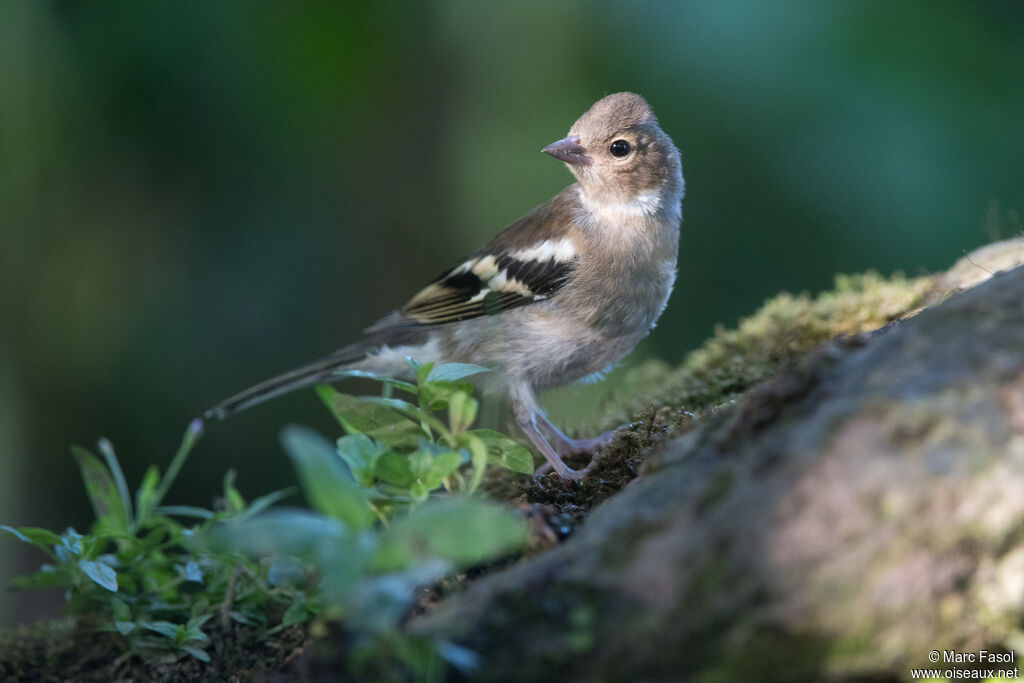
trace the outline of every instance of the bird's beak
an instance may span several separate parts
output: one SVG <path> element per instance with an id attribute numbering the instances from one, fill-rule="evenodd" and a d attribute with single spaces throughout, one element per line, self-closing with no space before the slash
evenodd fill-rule
<path id="1" fill-rule="evenodd" d="M 584 166 L 588 166 L 592 164 L 592 159 L 585 154 L 585 150 L 580 144 L 580 137 L 575 135 L 571 135 L 567 137 L 552 143 L 545 147 L 542 151 L 570 165 Z"/>

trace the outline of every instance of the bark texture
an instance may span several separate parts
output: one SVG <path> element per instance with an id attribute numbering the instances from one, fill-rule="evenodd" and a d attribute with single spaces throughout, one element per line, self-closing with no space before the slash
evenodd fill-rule
<path id="1" fill-rule="evenodd" d="M 475 679 L 519 681 L 718 681 L 899 680 L 909 677 L 909 667 L 927 667 L 930 650 L 1022 649 L 1024 614 L 1024 267 L 1017 267 L 878 332 L 825 345 L 794 369 L 755 389 L 649 457 L 641 477 L 593 511 L 581 529 L 560 547 L 481 580 L 412 626 L 419 631 L 440 634 L 482 655 Z"/>

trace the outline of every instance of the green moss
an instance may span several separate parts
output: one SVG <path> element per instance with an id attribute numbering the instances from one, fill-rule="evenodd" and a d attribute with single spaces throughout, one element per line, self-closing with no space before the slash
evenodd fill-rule
<path id="1" fill-rule="evenodd" d="M 772 376 L 784 366 L 824 342 L 839 335 L 852 335 L 870 331 L 915 312 L 922 306 L 934 283 L 930 277 L 908 278 L 898 273 L 887 279 L 872 271 L 858 275 L 838 275 L 835 281 L 835 289 L 812 297 L 806 293 L 795 295 L 783 293 L 769 300 L 753 316 L 743 319 L 735 329 L 717 328 L 712 338 L 687 356 L 679 367 L 674 369 L 662 361 L 652 361 L 630 371 L 616 397 L 603 410 L 596 421 L 603 428 L 627 421 L 657 396 L 661 404 L 680 407 L 696 412 L 724 403 L 754 384 Z"/>
<path id="2" fill-rule="evenodd" d="M 671 433 L 678 434 L 680 425 L 693 425 L 693 414 L 711 410 L 728 402 L 756 383 L 766 380 L 822 343 L 836 337 L 870 332 L 920 309 L 935 286 L 931 277 L 907 278 L 898 273 L 888 278 L 870 272 L 859 275 L 838 275 L 835 280 L 835 289 L 816 296 L 781 294 L 769 300 L 751 316 L 740 321 L 735 329 L 716 328 L 714 335 L 675 368 L 660 360 L 652 360 L 629 371 L 610 400 L 579 432 L 590 434 L 628 423 L 601 455 L 601 459 L 579 486 L 556 479 L 518 481 L 528 502 L 552 505 L 564 512 L 575 512 L 578 518 L 620 489 L 637 475 L 648 451 Z M 714 481 L 704 493 L 705 507 L 712 507 L 728 490 L 732 480 L 727 477 Z M 492 482 L 487 491 L 501 498 L 512 498 L 514 494 Z"/>
<path id="3" fill-rule="evenodd" d="M 726 645 L 718 650 L 710 665 L 697 673 L 692 679 L 701 683 L 723 683 L 737 681 L 762 682 L 777 682 L 822 680 L 828 649 L 828 640 L 817 636 L 792 634 L 765 626 L 750 631 L 726 641 Z"/>
<path id="4" fill-rule="evenodd" d="M 279 669 L 303 646 L 307 636 L 301 628 L 292 626 L 267 639 L 260 631 L 235 624 L 224 630 L 214 620 L 210 626 L 216 649 L 214 661 L 208 664 L 193 658 L 173 655 L 142 657 L 126 652 L 123 638 L 113 633 L 100 632 L 83 619 L 63 618 L 41 621 L 30 625 L 0 630 L 0 681 L 7 683 L 45 681 L 74 681 L 104 683 L 115 681 L 158 681 L 170 683 L 254 680 L 262 674 Z"/>
<path id="5" fill-rule="evenodd" d="M 42 620 L 33 624 L 0 631 L 0 680 L 29 680 L 41 671 L 61 672 L 74 658 L 69 646 L 79 636 L 79 629 L 72 619 Z"/>
<path id="6" fill-rule="evenodd" d="M 592 605 L 584 604 L 573 607 L 569 614 L 570 629 L 567 634 L 569 648 L 574 652 L 588 652 L 593 646 L 597 617 L 596 611 Z"/>

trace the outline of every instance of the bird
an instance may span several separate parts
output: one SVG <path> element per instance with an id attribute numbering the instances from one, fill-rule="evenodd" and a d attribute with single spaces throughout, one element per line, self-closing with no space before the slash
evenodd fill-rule
<path id="1" fill-rule="evenodd" d="M 206 416 L 222 418 L 293 390 L 340 379 L 339 372 L 355 370 L 403 379 L 413 372 L 408 357 L 423 363 L 462 362 L 487 367 L 484 390 L 507 395 L 517 425 L 559 476 L 578 482 L 588 471 L 569 468 L 562 457 L 592 452 L 611 440 L 615 430 L 590 439 L 570 439 L 548 419 L 536 396 L 541 392 L 597 376 L 617 364 L 652 330 L 666 306 L 676 278 L 684 183 L 680 153 L 643 96 L 623 91 L 599 99 L 569 128 L 568 135 L 541 149 L 565 165 L 576 181 L 502 230 L 493 239 L 437 276 L 402 306 L 365 330 L 363 338 L 318 360 L 244 390 L 207 411 Z"/>

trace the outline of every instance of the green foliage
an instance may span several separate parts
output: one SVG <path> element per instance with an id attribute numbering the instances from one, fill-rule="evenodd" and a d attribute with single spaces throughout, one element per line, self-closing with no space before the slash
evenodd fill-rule
<path id="1" fill-rule="evenodd" d="M 113 448 L 105 439 L 98 444 L 104 460 L 78 445 L 71 449 L 79 465 L 96 520 L 89 533 L 81 534 L 71 527 L 59 535 L 43 529 L 0 527 L 3 531 L 40 549 L 52 560 L 37 572 L 14 580 L 13 586 L 25 588 L 65 587 L 69 612 L 90 615 L 107 629 L 123 635 L 135 653 L 167 651 L 208 661 L 209 637 L 201 627 L 215 615 L 241 623 L 262 626 L 294 604 L 305 601 L 301 583 L 272 583 L 273 562 L 255 562 L 241 555 L 195 549 L 189 539 L 229 519 L 237 522 L 262 511 L 288 494 L 288 490 L 275 492 L 247 504 L 234 486 L 234 472 L 225 476 L 223 505 L 217 511 L 185 506 L 161 506 L 163 499 L 202 431 L 202 423 L 197 420 L 190 426 L 166 473 L 162 477 L 154 466 L 147 471 L 133 501 Z M 191 525 L 180 522 L 182 518 L 199 520 Z"/>
<path id="2" fill-rule="evenodd" d="M 475 492 L 488 465 L 502 467 L 524 474 L 533 474 L 533 459 L 528 451 L 509 438 L 493 430 L 470 429 L 478 411 L 478 403 L 472 396 L 473 386 L 462 379 L 487 370 L 483 367 L 457 363 L 436 366 L 432 363 L 420 364 L 410 360 L 416 375 L 416 385 L 359 371 L 342 374 L 380 381 L 386 387 L 382 397 L 357 397 L 340 393 L 328 386 L 318 386 L 318 394 L 349 435 L 338 440 L 338 453 L 349 469 L 353 481 L 368 492 L 368 504 L 379 514 L 387 515 L 393 509 L 422 502 L 436 490 Z M 392 397 L 394 389 L 410 395 L 410 401 Z M 447 422 L 435 414 L 446 409 L 448 414 Z"/>
<path id="3" fill-rule="evenodd" d="M 263 636 L 316 619 L 340 619 L 352 636 L 353 673 L 377 679 L 413 673 L 424 680 L 440 676 L 444 662 L 469 667 L 474 656 L 450 644 L 407 635 L 400 628 L 418 587 L 432 584 L 453 573 L 518 550 L 527 538 L 522 520 L 506 510 L 472 496 L 488 464 L 532 473 L 532 456 L 508 437 L 489 430 L 471 430 L 478 406 L 464 378 L 485 368 L 458 364 L 435 366 L 415 364 L 417 384 L 363 374 L 385 384 L 384 397 L 355 398 L 320 386 L 319 393 L 347 433 L 334 443 L 305 427 L 287 426 L 280 436 L 311 509 L 269 508 L 290 493 L 281 490 L 248 503 L 234 485 L 234 471 L 224 477 L 222 497 L 215 509 L 162 505 L 166 494 L 203 430 L 200 420 L 191 425 L 164 475 L 150 466 L 133 498 L 111 444 L 103 439 L 97 446 L 102 458 L 79 446 L 72 448 L 96 517 L 88 534 L 70 528 L 60 535 L 44 529 L 0 527 L 2 531 L 43 551 L 52 562 L 13 583 L 19 588 L 65 588 L 69 612 L 91 615 L 103 630 L 121 634 L 135 654 L 162 652 L 209 662 L 210 633 L 203 627 L 216 616 L 224 627 L 232 621 L 257 628 Z M 413 395 L 413 402 L 390 397 L 394 389 Z M 435 413 L 447 410 L 447 421 Z"/>
<path id="4" fill-rule="evenodd" d="M 873 330 L 902 317 L 913 314 L 922 306 L 933 285 L 929 277 L 907 278 L 899 273 L 887 278 L 873 272 L 855 275 L 838 275 L 835 279 L 835 288 L 812 297 L 806 293 L 795 295 L 783 293 L 769 300 L 754 314 L 741 320 L 736 328 L 717 327 L 713 337 L 687 356 L 679 367 L 671 368 L 662 361 L 653 361 L 632 370 L 615 398 L 598 421 L 598 426 L 624 422 L 650 402 L 653 395 L 668 405 L 680 406 L 692 411 L 700 411 L 727 401 L 754 384 L 769 378 L 781 368 L 826 341 L 840 335 L 853 335 Z"/>
<path id="5" fill-rule="evenodd" d="M 355 636 L 351 660 L 355 674 L 376 679 L 393 675 L 395 663 L 426 678 L 439 671 L 439 659 L 463 666 L 473 657 L 450 644 L 408 636 L 399 627 L 411 604 L 417 587 L 435 583 L 446 575 L 517 550 L 527 538 L 522 521 L 507 511 L 472 496 L 489 464 L 532 474 L 532 455 L 509 438 L 491 430 L 470 430 L 478 409 L 469 384 L 461 380 L 486 368 L 465 364 L 421 365 L 412 361 L 416 384 L 357 371 L 345 374 L 379 381 L 385 386 L 382 397 L 358 397 L 342 394 L 327 386 L 317 387 L 320 397 L 347 433 L 334 444 L 306 427 L 292 426 L 283 429 L 281 441 L 293 464 L 312 510 L 275 510 L 244 520 L 234 520 L 210 530 L 197 540 L 208 548 L 256 557 L 293 558 L 316 569 L 323 616 L 339 618 Z M 297 608 L 292 617 L 299 622 L 313 616 Z M 410 401 L 392 397 L 394 390 L 410 395 Z M 447 421 L 437 414 L 447 410 Z"/>

